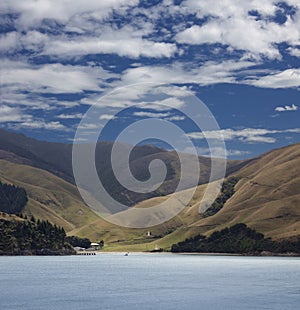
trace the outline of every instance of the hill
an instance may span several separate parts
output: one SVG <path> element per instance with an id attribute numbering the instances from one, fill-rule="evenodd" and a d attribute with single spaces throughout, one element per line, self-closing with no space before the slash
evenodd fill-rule
<path id="1" fill-rule="evenodd" d="M 300 143 L 280 149 L 274 150 L 256 158 L 251 161 L 247 165 L 231 175 L 240 179 L 236 185 L 234 194 L 227 201 L 222 209 L 212 216 L 205 217 L 197 212 L 202 196 L 197 197 L 189 211 L 185 210 L 181 213 L 179 217 L 185 224 L 168 236 L 164 237 L 158 244 L 161 246 L 168 246 L 171 242 L 176 243 L 190 237 L 200 234 L 209 235 L 215 231 L 231 226 L 238 223 L 244 223 L 259 232 L 275 240 L 287 239 L 300 236 Z M 192 214 L 192 221 L 188 221 L 187 214 Z M 198 191 L 203 193 L 203 186 L 199 186 Z"/>
<path id="2" fill-rule="evenodd" d="M 64 155 L 58 165 L 51 156 L 51 152 L 39 151 L 39 145 L 46 145 L 52 150 L 52 143 L 38 141 L 16 134 L 17 139 L 21 137 L 19 150 L 16 145 L 13 153 L 12 145 L 17 144 L 17 140 L 11 141 L 10 147 L 0 145 L 0 181 L 24 188 L 28 196 L 28 202 L 23 212 L 65 228 L 69 235 L 76 235 L 94 240 L 105 240 L 106 250 L 151 250 L 157 245 L 165 249 L 170 249 L 172 245 L 200 234 L 208 236 L 215 232 L 239 223 L 244 223 L 251 228 L 275 240 L 288 239 L 300 236 L 300 143 L 272 151 L 250 160 L 242 162 L 229 162 L 228 178 L 236 177 L 238 181 L 235 185 L 230 197 L 222 198 L 222 207 L 208 216 L 203 214 L 208 201 L 202 201 L 207 185 L 203 184 L 197 186 L 194 196 L 189 205 L 183 209 L 181 213 L 166 223 L 147 229 L 132 229 L 119 227 L 105 221 L 87 207 L 82 201 L 76 187 L 67 177 L 61 177 L 68 169 L 59 172 L 59 165 L 64 165 L 64 159 L 69 157 Z M 169 152 L 150 146 L 137 147 L 131 158 L 132 170 L 140 180 L 147 176 L 148 163 L 157 156 L 167 162 L 169 169 L 167 181 L 153 197 L 137 198 L 124 190 L 121 195 L 126 195 L 129 201 L 138 208 L 148 208 L 169 198 L 172 205 L 181 204 L 180 199 L 174 194 L 167 194 L 176 183 L 176 178 L 179 169 L 174 152 Z M 110 167 L 104 166 L 109 155 L 109 143 L 99 144 L 98 149 L 103 151 L 98 164 L 103 169 L 102 176 L 107 179 L 108 186 L 115 186 L 115 192 L 121 188 L 115 183 L 109 184 L 112 179 Z M 205 183 L 206 176 L 209 171 L 209 158 L 200 158 L 203 174 L 201 182 Z M 67 149 L 71 146 L 54 143 L 54 150 L 63 152 L 63 148 Z M 11 138 L 10 133 L 5 132 L 6 140 Z M 181 194 L 195 189 L 185 189 Z M 151 232 L 151 236 L 146 236 L 149 229 Z M 46 158 L 41 158 L 43 153 L 47 154 Z"/>
<path id="3" fill-rule="evenodd" d="M 174 192 L 178 184 L 180 173 L 180 164 L 178 156 L 175 152 L 169 151 L 150 145 L 146 145 L 136 146 L 130 155 L 130 167 L 132 172 L 135 177 L 141 180 L 145 180 L 149 178 L 149 172 L 148 167 L 150 162 L 154 159 L 160 159 L 167 165 L 167 174 L 165 182 L 155 191 L 148 194 L 136 193 L 128 190 L 121 185 L 116 178 L 112 170 L 111 161 L 111 152 L 113 143 L 109 142 L 99 142 L 96 149 L 95 162 L 99 177 L 107 191 L 117 200 L 127 205 L 133 205 L 139 202 L 153 197 L 165 195 Z M 15 133 L 0 129 L 0 158 L 14 163 L 27 165 L 47 171 L 69 182 L 74 184 L 74 180 L 72 166 L 72 144 L 57 143 L 41 141 L 27 137 L 19 133 Z M 200 168 L 202 172 L 199 180 L 199 184 L 203 184 L 209 181 L 211 163 L 209 158 L 199 156 Z M 241 161 L 229 161 L 227 165 L 229 173 L 236 170 L 247 162 Z M 121 144 L 124 151 L 131 146 L 125 144 Z M 185 154 L 185 162 L 189 162 L 190 156 Z"/>
<path id="4" fill-rule="evenodd" d="M 105 221 L 87 207 L 82 200 L 76 186 L 66 181 L 47 171 L 27 165 L 14 163 L 4 160 L 0 160 L 0 181 L 7 184 L 13 184 L 25 190 L 28 198 L 28 202 L 22 212 L 29 216 L 33 215 L 35 218 L 47 221 L 51 223 L 64 228 L 68 235 L 78 235 L 82 237 L 88 237 L 95 241 L 103 239 L 104 236 L 106 241 L 115 240 L 133 239 L 137 237 L 146 234 L 146 231 L 139 231 L 132 229 L 126 229 L 112 224 Z M 14 215 L 7 215 L 2 219 L 14 218 Z"/>
<path id="5" fill-rule="evenodd" d="M 189 205 L 175 218 L 164 224 L 164 230 L 161 226 L 152 228 L 154 237 L 162 233 L 161 238 L 154 238 L 148 241 L 147 245 L 141 244 L 123 245 L 129 250 L 144 250 L 158 246 L 165 249 L 170 249 L 171 245 L 200 234 L 208 236 L 215 232 L 239 223 L 243 223 L 255 230 L 274 240 L 278 240 L 298 238 L 300 234 L 300 143 L 269 152 L 249 161 L 244 167 L 228 176 L 228 178 L 237 177 L 239 180 L 235 187 L 233 195 L 225 203 L 222 209 L 212 216 L 204 216 L 204 212 L 199 214 L 199 207 L 202 211 L 201 201 L 207 185 L 201 185 L 197 187 L 194 197 Z M 141 202 L 136 206 L 147 208 L 168 198 L 168 196 L 155 198 Z M 119 250 L 123 248 L 120 243 L 113 243 L 110 248 Z M 175 202 L 177 196 L 171 195 Z"/>

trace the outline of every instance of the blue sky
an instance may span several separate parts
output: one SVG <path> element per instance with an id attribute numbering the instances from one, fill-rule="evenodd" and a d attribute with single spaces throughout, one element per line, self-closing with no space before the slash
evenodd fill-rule
<path id="1" fill-rule="evenodd" d="M 229 158 L 242 158 L 254 156 L 270 149 L 298 142 L 300 134 L 299 118 L 300 104 L 300 0 L 275 1 L 269 0 L 261 1 L 257 0 L 241 1 L 230 0 L 214 1 L 188 0 L 182 1 L 92 0 L 88 1 L 78 0 L 3 0 L 0 4 L 0 33 L 1 80 L 0 127 L 24 133 L 38 139 L 71 143 L 80 120 L 85 112 L 103 95 L 117 88 L 136 83 L 147 82 L 172 84 L 183 90 L 191 92 L 207 105 L 219 124 L 219 131 L 225 139 Z M 116 130 L 133 121 L 156 116 L 184 127 L 199 149 L 199 154 L 207 154 L 201 135 L 195 133 L 195 128 L 175 111 L 163 111 L 143 103 L 139 110 L 133 110 L 123 118 L 113 119 Z M 132 98 L 132 93 L 126 92 L 119 101 L 119 105 L 126 107 Z M 101 119 L 109 119 L 111 101 Z M 107 130 L 104 139 L 112 139 L 114 134 Z M 209 136 L 214 136 L 217 132 L 211 132 Z"/>

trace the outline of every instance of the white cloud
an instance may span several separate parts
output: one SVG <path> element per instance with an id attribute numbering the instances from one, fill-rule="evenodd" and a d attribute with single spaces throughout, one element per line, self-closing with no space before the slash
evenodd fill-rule
<path id="1" fill-rule="evenodd" d="M 136 116 L 140 117 L 157 118 L 164 118 L 170 116 L 170 113 L 157 113 L 141 111 L 139 112 L 134 112 L 133 115 Z"/>
<path id="2" fill-rule="evenodd" d="M 47 121 L 39 119 L 34 119 L 32 115 L 28 114 L 23 110 L 19 107 L 12 107 L 5 105 L 0 105 L 0 123 L 8 123 L 9 127 L 16 128 L 44 129 L 49 130 L 68 130 L 64 125 L 57 121 Z"/>
<path id="3" fill-rule="evenodd" d="M 261 1 L 253 0 L 238 2 L 234 0 L 199 1 L 195 0 L 186 0 L 182 5 L 189 9 L 190 13 L 196 13 L 199 19 L 209 17 L 207 21 L 201 26 L 193 25 L 181 31 L 176 35 L 176 39 L 179 43 L 196 44 L 201 44 L 206 43 L 210 44 L 219 43 L 230 46 L 234 50 L 243 50 L 253 54 L 254 56 L 261 55 L 272 59 L 281 57 L 279 50 L 276 44 L 287 42 L 291 44 L 299 44 L 300 36 L 298 16 L 294 18 L 287 16 L 285 23 L 281 24 L 276 23 L 273 19 L 276 13 L 280 8 L 276 2 L 272 0 Z M 253 17 L 249 12 L 256 12 L 260 18 Z M 299 4 L 294 1 L 293 5 L 299 10 Z"/>
<path id="4" fill-rule="evenodd" d="M 275 88 L 273 89 L 282 88 L 292 88 L 299 87 L 300 85 L 300 69 L 292 68 L 294 69 L 288 69 L 280 72 L 274 73 L 260 77 L 255 77 L 252 79 L 245 80 L 244 83 L 258 87 L 269 88 Z"/>
<path id="5" fill-rule="evenodd" d="M 297 128 L 281 130 L 258 129 L 254 128 L 246 128 L 241 130 L 225 129 L 211 131 L 199 132 L 194 132 L 186 134 L 191 138 L 194 139 L 204 140 L 202 139 L 212 139 L 228 141 L 237 139 L 244 142 L 249 143 L 260 143 L 258 142 L 267 143 L 276 143 L 276 138 L 269 136 L 272 135 L 284 133 L 300 133 L 300 128 Z"/>
<path id="6" fill-rule="evenodd" d="M 176 88 L 163 86 L 155 88 L 151 86 L 147 86 L 118 91 L 105 98 L 98 98 L 103 91 L 130 84 L 144 82 L 184 84 L 194 83 L 203 86 L 221 83 L 244 84 L 267 88 L 300 87 L 300 68 L 291 68 L 280 71 L 268 70 L 268 62 L 264 65 L 265 57 L 273 59 L 281 57 L 278 43 L 286 42 L 290 46 L 285 49 L 292 55 L 300 58 L 300 0 L 289 0 L 285 2 L 294 7 L 295 15 L 288 17 L 282 25 L 274 21 L 275 12 L 284 11 L 275 0 L 252 0 L 239 2 L 232 0 L 221 0 L 209 1 L 187 0 L 178 5 L 170 0 L 165 0 L 146 9 L 141 7 L 139 0 L 37 0 L 3 0 L 0 4 L 0 25 L 12 25 L 13 32 L 0 34 L 0 53 L 16 60 L 1 59 L 0 73 L 1 79 L 1 103 L 7 110 L 3 111 L 0 119 L 23 122 L 29 126 L 30 120 L 25 117 L 29 109 L 58 110 L 57 114 L 62 113 L 62 107 L 70 108 L 82 104 L 92 105 L 96 103 L 108 109 L 100 118 L 108 120 L 111 112 L 108 108 L 127 107 L 136 104 L 142 109 L 152 108 L 164 115 L 172 108 L 179 108 L 186 104 L 183 98 L 188 94 L 195 94 L 192 90 L 185 86 Z M 88 54 L 112 54 L 137 59 L 134 64 L 127 60 L 118 63 L 105 57 L 97 56 L 86 63 L 82 56 Z M 170 98 L 155 102 L 143 100 L 143 95 L 152 87 L 153 94 L 163 93 Z M 246 137 L 242 136 L 236 138 L 252 141 L 274 142 L 274 138 L 263 134 Z M 217 47 L 213 46 L 210 54 L 189 45 L 204 43 L 212 44 L 219 43 Z M 60 99 L 62 94 L 81 94 L 79 101 Z M 59 114 L 56 119 L 70 119 L 80 118 L 81 114 Z M 184 120 L 184 117 L 171 114 L 163 118 L 172 121 Z M 179 55 L 183 56 L 179 61 L 166 61 L 159 58 L 171 58 Z M 206 20 L 203 25 L 198 21 L 194 24 L 190 15 Z M 286 107 L 276 107 L 278 112 L 290 110 Z M 178 22 L 162 23 L 162 18 L 169 19 Z M 226 58 L 218 57 L 219 53 L 226 50 Z M 258 17 L 250 16 L 249 11 L 257 11 Z M 49 122 L 48 128 L 63 125 Z M 43 121 L 36 121 L 33 126 L 43 126 Z M 51 63 L 40 64 L 49 60 L 51 56 Z M 8 13 L 15 17 L 4 17 Z M 234 53 L 241 49 L 243 53 Z M 104 71 L 102 65 L 109 69 Z M 28 62 L 22 61 L 28 57 Z M 163 107 L 160 103 L 168 105 Z"/>
<path id="7" fill-rule="evenodd" d="M 247 55 L 256 59 L 260 55 L 271 58 L 281 58 L 278 44 L 285 42 L 293 46 L 300 45 L 300 25 L 299 10 L 300 6 L 298 0 L 290 0 L 284 1 L 295 8 L 295 13 L 292 17 L 286 14 L 286 21 L 280 25 L 273 20 L 278 11 L 284 12 L 279 3 L 273 0 L 252 0 L 240 2 L 233 0 L 221 0 L 209 1 L 187 0 L 178 5 L 170 1 L 164 1 L 147 9 L 139 6 L 139 0 L 92 0 L 88 1 L 80 0 L 26 0 L 3 0 L 0 5 L 2 13 L 15 13 L 15 25 L 18 31 L 3 35 L 3 42 L 0 46 L 4 49 L 12 48 L 16 45 L 33 49 L 48 55 L 54 55 L 62 57 L 79 56 L 87 54 L 111 53 L 134 58 L 142 57 L 172 57 L 176 52 L 181 53 L 185 50 L 178 50 L 175 41 L 186 44 L 221 43 L 230 50 L 244 50 Z M 173 25 L 173 32 L 166 26 L 158 23 L 162 16 L 185 21 Z M 208 18 L 204 25 L 193 24 L 189 19 L 188 14 L 196 15 L 198 19 Z M 120 19 L 126 18 L 125 26 L 121 26 L 116 20 L 110 18 L 113 12 L 119 13 Z M 42 24 L 45 30 L 56 30 L 54 35 L 51 31 L 47 34 L 37 31 Z M 291 53 L 300 53 L 295 49 L 291 49 Z M 157 34 L 157 25 L 162 33 Z M 256 12 L 258 16 L 253 16 L 252 12 Z"/>
<path id="8" fill-rule="evenodd" d="M 185 117 L 183 116 L 177 115 L 173 115 L 175 116 L 172 116 L 165 118 L 166 120 L 171 121 L 181 121 L 185 120 Z"/>
<path id="9" fill-rule="evenodd" d="M 290 54 L 291 55 L 296 57 L 300 57 L 300 50 L 299 48 L 289 47 L 287 50 Z"/>
<path id="10" fill-rule="evenodd" d="M 16 85 L 19 91 L 23 90 L 26 91 L 42 93 L 79 93 L 84 90 L 97 91 L 101 90 L 100 84 L 102 80 L 98 77 L 106 77 L 110 76 L 101 68 L 92 68 L 81 66 L 77 66 L 57 64 L 49 64 L 32 66 L 24 62 L 25 63 L 16 62 L 14 65 L 13 62 L 4 60 L 0 69 L 0 74 L 2 77 L 2 86 L 7 86 Z"/>
<path id="11" fill-rule="evenodd" d="M 251 154 L 251 152 L 247 151 L 232 149 L 226 149 L 227 156 L 243 156 Z"/>
<path id="12" fill-rule="evenodd" d="M 195 147 L 196 150 L 199 156 L 204 156 L 218 158 L 226 158 L 232 156 L 241 157 L 250 154 L 250 153 L 251 152 L 234 149 L 225 149 L 221 147 L 210 147 L 212 148 L 204 147 Z M 194 150 L 189 147 L 188 147 L 183 150 L 183 153 L 194 153 Z"/>
<path id="13" fill-rule="evenodd" d="M 42 120 L 30 120 L 32 121 L 23 122 L 18 125 L 18 127 L 24 128 L 35 129 L 57 130 L 66 130 L 67 128 L 62 124 L 60 122 L 54 121 L 47 122 Z"/>
<path id="14" fill-rule="evenodd" d="M 78 0 L 74 1 L 70 0 L 39 0 L 38 2 L 35 0 L 2 0 L 0 4 L 0 10 L 5 13 L 14 12 L 20 14 L 18 18 L 17 25 L 19 29 L 27 29 L 40 24 L 45 19 L 53 19 L 60 23 L 65 23 L 70 19 L 77 16 L 75 15 L 91 12 L 100 20 L 102 20 L 110 16 L 113 10 L 121 10 L 137 4 L 138 0 L 91 0 L 87 1 L 83 0 Z"/>
<path id="15" fill-rule="evenodd" d="M 90 123 L 84 122 L 86 123 L 80 124 L 79 125 L 77 128 L 77 129 L 90 131 L 91 130 L 95 130 L 100 128 L 104 126 L 101 124 L 94 123 Z"/>
<path id="16" fill-rule="evenodd" d="M 239 74 L 239 71 L 256 65 L 256 63 L 248 61 L 235 61 L 229 60 L 220 62 L 208 61 L 198 67 L 193 66 L 191 69 L 190 64 L 175 63 L 171 65 L 157 66 L 146 66 L 135 68 L 130 68 L 125 71 L 122 77 L 123 83 L 128 84 L 139 82 L 173 83 L 183 84 L 194 83 L 201 85 L 208 85 L 222 83 L 235 83 L 235 76 Z"/>
<path id="17" fill-rule="evenodd" d="M 66 40 L 50 41 L 44 48 L 43 54 L 64 57 L 80 56 L 90 54 L 116 54 L 120 56 L 125 56 L 133 58 L 146 57 L 154 58 L 171 57 L 176 53 L 177 49 L 176 45 L 172 43 L 156 42 L 144 39 L 140 37 L 136 38 L 132 37 L 132 33 L 130 32 L 115 31 L 105 35 L 105 39 L 103 36 L 97 37 L 86 37 L 81 39 L 71 40 Z"/>
<path id="18" fill-rule="evenodd" d="M 185 97 L 189 95 L 195 95 L 195 92 L 190 89 L 189 87 L 185 86 L 176 86 L 178 87 L 172 86 L 168 86 L 162 85 L 164 86 L 159 86 L 152 90 L 154 94 L 158 93 L 162 94 L 161 93 L 178 98 Z"/>
<path id="19" fill-rule="evenodd" d="M 115 119 L 115 115 L 109 114 L 104 114 L 100 115 L 99 119 L 102 120 L 110 120 Z"/>
<path id="20" fill-rule="evenodd" d="M 57 116 L 57 118 L 62 119 L 80 119 L 84 116 L 83 115 L 82 113 L 77 113 L 75 114 L 61 114 Z"/>
<path id="21" fill-rule="evenodd" d="M 5 105 L 1 105 L 0 108 L 0 123 L 13 122 L 21 122 L 27 120 L 28 120 L 32 117 L 31 116 L 24 113 L 18 108 Z"/>
<path id="22" fill-rule="evenodd" d="M 18 45 L 19 35 L 17 32 L 13 31 L 14 32 L 5 33 L 0 35 L 0 51 L 3 52 L 8 52 L 15 49 L 16 46 Z"/>
<path id="23" fill-rule="evenodd" d="M 158 111 L 164 111 L 172 109 L 179 109 L 185 105 L 187 103 L 181 98 L 169 97 L 167 98 L 162 100 L 158 100 L 150 102 L 145 102 L 141 101 L 137 103 L 140 108 L 151 109 Z"/>
<path id="24" fill-rule="evenodd" d="M 24 115 L 31 110 L 40 110 L 47 111 L 56 109 L 60 112 L 62 107 L 67 108 L 71 108 L 79 105 L 81 102 L 73 99 L 68 100 L 61 99 L 60 94 L 81 93 L 84 91 L 101 91 L 107 84 L 106 79 L 115 76 L 99 67 L 91 67 L 56 64 L 34 65 L 21 61 L 13 61 L 6 59 L 2 59 L 0 70 L 1 82 L 0 88 L 2 105 L 13 107 L 18 107 L 19 115 Z M 45 124 L 36 122 L 32 124 L 24 123 L 25 127 L 35 127 L 44 126 L 45 129 L 55 129 L 60 125 L 51 123 Z M 61 119 L 81 118 L 81 114 L 75 114 L 70 115 L 62 114 L 56 117 Z M 15 117 L 9 116 L 12 122 L 18 117 L 15 113 Z M 2 119 L 5 118 L 3 113 Z M 43 95 L 47 92 L 47 96 Z"/>
<path id="25" fill-rule="evenodd" d="M 285 105 L 287 106 L 279 106 L 275 108 L 275 111 L 279 112 L 292 111 L 296 111 L 298 110 L 298 106 L 297 106 L 294 104 L 290 105 L 292 106 Z"/>
<path id="26" fill-rule="evenodd" d="M 144 19 L 138 18 L 133 23 L 129 23 L 122 27 L 117 26 L 113 23 L 105 23 L 102 17 L 107 17 L 112 13 L 114 9 L 120 9 L 122 13 L 126 16 L 126 8 L 138 3 L 135 1 L 126 1 L 122 0 L 106 1 L 100 1 L 92 0 L 87 4 L 81 0 L 74 2 L 66 0 L 61 0 L 56 7 L 47 0 L 40 0 L 38 4 L 33 4 L 31 0 L 27 1 L 27 5 L 20 4 L 18 0 L 8 2 L 6 10 L 11 10 L 15 12 L 21 11 L 21 15 L 16 22 L 19 32 L 11 32 L 0 37 L 0 50 L 9 51 L 27 49 L 41 55 L 49 55 L 63 58 L 67 58 L 92 54 L 115 54 L 132 58 L 147 57 L 157 58 L 166 57 L 172 57 L 177 51 L 177 47 L 175 43 L 160 41 L 156 38 L 152 40 L 145 38 L 153 32 L 153 24 Z M 46 33 L 42 33 L 37 30 L 40 22 L 46 18 L 55 20 L 64 26 L 58 29 L 57 24 L 54 23 L 47 28 L 56 28 L 55 35 L 50 31 Z M 20 30 L 29 28 L 37 28 L 26 32 Z M 27 17 L 29 11 L 31 15 L 29 20 Z"/>
<path id="27" fill-rule="evenodd" d="M 141 109 L 152 109 L 156 111 L 164 111 L 179 108 L 186 104 L 183 98 L 183 88 L 180 92 L 178 89 L 180 87 L 170 86 L 167 91 L 154 81 L 147 83 L 137 83 L 138 81 L 124 79 L 121 83 L 110 84 L 116 88 L 111 92 L 107 91 L 106 95 L 93 95 L 85 97 L 81 100 L 81 104 L 90 105 L 95 105 L 101 108 L 105 107 L 110 108 L 123 108 L 135 106 Z M 174 89 L 174 93 L 179 92 L 180 94 L 179 98 L 171 97 L 171 89 Z M 160 100 L 153 99 L 153 95 L 160 95 L 165 98 Z M 152 99 L 148 101 L 150 93 Z M 166 96 L 168 91 L 170 95 Z M 122 85 L 127 85 L 126 88 Z M 185 94 L 188 95 L 189 91 Z"/>

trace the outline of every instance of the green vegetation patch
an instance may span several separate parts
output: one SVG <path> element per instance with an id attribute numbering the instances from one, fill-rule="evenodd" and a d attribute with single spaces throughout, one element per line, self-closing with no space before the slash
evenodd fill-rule
<path id="1" fill-rule="evenodd" d="M 9 184 L 7 184 L 0 182 L 0 211 L 7 213 L 12 214 L 18 213 L 22 211 L 26 205 L 28 201 L 27 193 L 26 193 L 25 189 Z"/>
<path id="2" fill-rule="evenodd" d="M 300 253 L 300 238 L 293 241 L 284 240 L 286 241 L 277 242 L 264 238 L 263 234 L 259 233 L 242 223 L 240 223 L 228 228 L 214 232 L 209 238 L 202 235 L 198 235 L 194 237 L 186 239 L 185 241 L 173 245 L 171 249 L 172 252 L 188 252 L 211 253 L 221 253 L 244 254 L 261 254 L 262 252 L 281 253 Z"/>
<path id="3" fill-rule="evenodd" d="M 213 215 L 215 214 L 222 209 L 227 200 L 231 198 L 235 192 L 234 188 L 237 183 L 238 183 L 239 179 L 238 177 L 232 177 L 223 182 L 223 183 L 220 194 L 213 203 L 203 214 L 204 217 L 208 217 Z"/>
<path id="4" fill-rule="evenodd" d="M 14 221 L 0 220 L 0 255 L 52 255 L 75 254 L 75 252 L 69 243 L 66 242 L 66 234 L 63 228 L 53 225 L 47 221 L 36 221 L 33 217 L 31 221 L 23 220 Z"/>

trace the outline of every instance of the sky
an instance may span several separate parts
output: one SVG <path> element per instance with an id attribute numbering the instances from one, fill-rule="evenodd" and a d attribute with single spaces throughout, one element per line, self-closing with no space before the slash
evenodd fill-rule
<path id="1" fill-rule="evenodd" d="M 204 136 L 213 138 L 220 134 L 225 139 L 228 158 L 249 158 L 275 148 L 298 142 L 300 135 L 299 115 L 300 111 L 300 0 L 275 1 L 271 0 L 249 0 L 245 1 L 227 0 L 204 1 L 200 0 L 171 1 L 103 0 L 2 0 L 0 4 L 0 84 L 1 88 L 0 107 L 0 127 L 43 140 L 72 143 L 77 128 L 83 116 L 93 104 L 101 101 L 102 113 L 98 118 L 99 122 L 111 120 L 116 128 L 104 131 L 103 140 L 113 140 L 117 131 L 130 123 L 149 118 L 159 118 L 183 128 L 195 144 L 200 155 L 207 155 L 207 145 L 203 144 Z M 218 127 L 207 131 L 205 135 L 194 128 L 194 124 L 181 113 L 181 92 L 187 92 L 198 98 L 207 106 L 218 123 Z M 167 84 L 163 91 L 172 102 L 170 109 L 163 109 L 145 100 L 130 86 L 137 83 Z M 101 97 L 123 87 L 123 91 L 103 101 Z M 114 118 L 111 106 L 127 109 Z M 131 101 L 139 106 L 128 110 Z"/>

